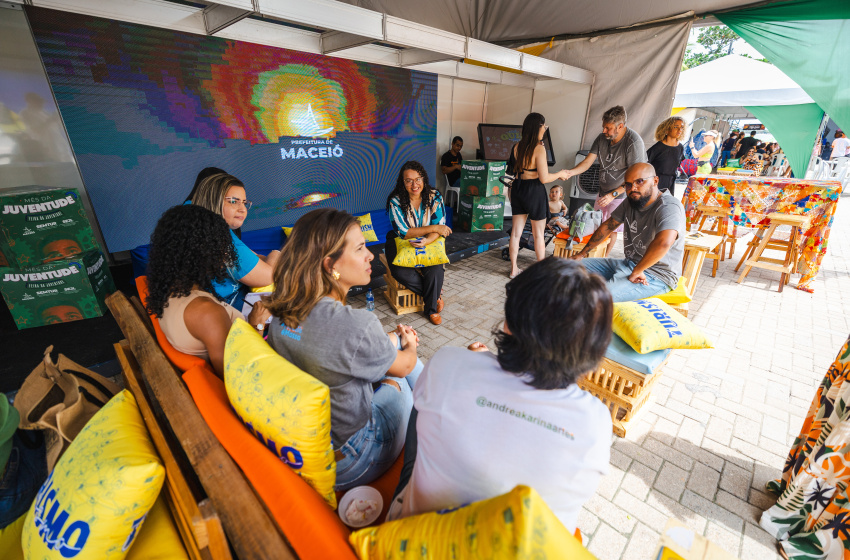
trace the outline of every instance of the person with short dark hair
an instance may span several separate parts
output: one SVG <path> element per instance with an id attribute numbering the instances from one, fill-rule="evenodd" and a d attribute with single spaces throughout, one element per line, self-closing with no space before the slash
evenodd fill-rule
<path id="1" fill-rule="evenodd" d="M 838 130 L 835 134 L 835 138 L 832 143 L 832 148 L 830 156 L 830 159 L 834 159 L 850 155 L 850 142 L 842 131 Z"/>
<path id="2" fill-rule="evenodd" d="M 567 177 L 580 174 L 588 170 L 594 162 L 598 160 L 600 167 L 598 196 L 593 208 L 602 212 L 603 220 L 607 220 L 625 199 L 625 189 L 623 185 L 623 178 L 627 169 L 635 163 L 648 161 L 644 143 L 639 134 L 626 126 L 627 113 L 622 106 L 615 106 L 606 111 L 602 118 L 602 132 L 594 141 L 587 157 L 577 166 L 567 172 Z M 623 228 L 619 228 L 611 232 L 605 254 L 608 255 L 616 242 L 617 234 Z"/>
<path id="3" fill-rule="evenodd" d="M 750 136 L 744 137 L 739 141 L 737 150 L 736 155 L 739 159 L 747 154 L 751 148 L 757 145 L 758 141 L 755 137 L 757 131 L 751 131 Z"/>
<path id="4" fill-rule="evenodd" d="M 81 320 L 85 318 L 78 306 L 78 303 L 70 299 L 60 300 L 51 297 L 50 301 L 40 306 L 38 313 L 45 324 L 53 324 Z"/>
<path id="5" fill-rule="evenodd" d="M 551 256 L 530 266 L 506 285 L 505 321 L 495 336 L 496 356 L 478 341 L 466 349 L 445 347 L 437 351 L 424 369 L 414 390 L 414 409 L 408 431 L 402 476 L 387 519 L 394 519 L 454 507 L 504 494 L 519 484 L 532 485 L 568 530 L 573 531 L 583 503 L 593 496 L 600 481 L 609 469 L 612 424 L 609 410 L 599 399 L 577 387 L 577 378 L 598 368 L 611 339 L 613 304 L 604 281 L 577 263 Z"/>
<path id="6" fill-rule="evenodd" d="M 442 173 L 447 176 L 448 186 L 454 187 L 458 186 L 461 174 L 461 169 L 463 158 L 461 154 L 461 150 L 464 144 L 463 140 L 460 136 L 456 136 L 452 139 L 451 148 L 442 155 L 440 164 Z"/>
<path id="7" fill-rule="evenodd" d="M 44 237 L 41 241 L 41 253 L 45 263 L 73 257 L 82 253 L 82 249 L 78 240 L 68 233 L 61 230 L 56 230 Z"/>
<path id="8" fill-rule="evenodd" d="M 731 156 L 731 152 L 736 143 L 738 139 L 738 131 L 732 131 L 730 135 L 723 143 L 721 147 L 721 158 L 718 167 L 725 167 L 726 163 Z"/>
<path id="9" fill-rule="evenodd" d="M 666 293 L 675 288 L 682 273 L 682 264 L 684 253 L 685 219 L 684 207 L 678 199 L 658 189 L 658 180 L 652 166 L 647 163 L 639 163 L 630 167 L 625 176 L 625 185 L 628 195 L 628 203 L 620 206 L 614 214 L 599 227 L 582 250 L 572 258 L 583 262 L 588 271 L 598 274 L 604 278 L 615 302 L 634 301 Z M 585 258 L 597 246 L 604 242 L 609 233 L 621 225 L 625 226 L 624 245 L 625 259 L 604 258 Z"/>

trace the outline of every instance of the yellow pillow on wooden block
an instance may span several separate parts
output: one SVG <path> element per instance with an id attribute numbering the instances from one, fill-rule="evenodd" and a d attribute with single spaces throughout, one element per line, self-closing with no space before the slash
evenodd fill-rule
<path id="1" fill-rule="evenodd" d="M 367 242 L 377 242 L 378 240 L 377 236 L 374 230 L 371 217 L 371 214 L 366 214 L 361 216 L 357 216 L 356 218 L 360 224 L 361 230 Z"/>
<path id="2" fill-rule="evenodd" d="M 165 473 L 132 394 L 125 390 L 116 395 L 93 416 L 66 450 L 41 488 L 27 515 L 22 534 L 22 547 L 26 558 L 44 560 L 71 558 L 78 560 L 105 560 L 124 559 L 162 487 Z"/>
<path id="3" fill-rule="evenodd" d="M 418 248 L 411 245 L 410 241 L 396 237 L 395 239 L 397 252 L 392 264 L 399 267 L 412 268 L 416 268 L 432 266 L 449 263 L 445 248 L 445 237 L 440 237 L 435 241 L 421 248 Z"/>
<path id="4" fill-rule="evenodd" d="M 679 277 L 676 288 L 664 294 L 655 297 L 670 305 L 686 303 L 692 301 L 692 298 L 688 295 L 685 287 L 686 279 L 683 277 Z"/>
<path id="5" fill-rule="evenodd" d="M 254 435 L 319 493 L 334 510 L 337 504 L 334 489 L 336 474 L 336 465 L 330 433 L 331 421 L 329 387 L 290 363 L 269 346 L 256 329 L 243 320 L 237 319 L 233 324 L 226 340 L 224 356 L 224 381 L 228 398 L 236 414 Z M 288 336 L 300 337 L 300 328 L 293 330 L 283 326 L 288 332 Z"/>
<path id="6" fill-rule="evenodd" d="M 614 304 L 613 331 L 637 352 L 643 354 L 662 349 L 690 349 L 713 348 L 712 344 L 694 324 L 657 297 L 631 302 L 619 302 Z"/>
<path id="7" fill-rule="evenodd" d="M 468 560 L 483 558 L 491 560 L 505 560 L 539 558 L 568 558 L 574 560 L 593 560 L 594 558 L 560 522 L 536 491 L 527 486 L 518 486 L 506 494 L 467 505 L 456 509 L 422 514 L 353 532 L 349 537 L 350 543 L 361 560 L 397 560 L 413 558 Z"/>

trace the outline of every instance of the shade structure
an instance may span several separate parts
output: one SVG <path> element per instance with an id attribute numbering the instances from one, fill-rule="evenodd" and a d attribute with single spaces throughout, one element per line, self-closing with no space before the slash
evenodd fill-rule
<path id="1" fill-rule="evenodd" d="M 847 57 L 850 52 L 850 3 L 846 0 L 795 0 L 790 2 L 771 4 L 766 6 L 716 15 L 719 19 L 733 30 L 804 89 L 819 106 L 840 126 L 846 129 L 850 128 L 850 64 Z"/>
<path id="2" fill-rule="evenodd" d="M 793 105 L 813 103 L 812 98 L 792 79 L 774 65 L 738 55 L 728 55 L 685 71 L 680 74 L 675 96 L 674 107 L 727 107 Z"/>
<path id="3" fill-rule="evenodd" d="M 822 109 L 814 103 L 795 105 L 757 106 L 745 107 L 762 122 L 773 135 L 784 151 L 795 176 L 802 177 L 807 169 L 823 115 Z"/>

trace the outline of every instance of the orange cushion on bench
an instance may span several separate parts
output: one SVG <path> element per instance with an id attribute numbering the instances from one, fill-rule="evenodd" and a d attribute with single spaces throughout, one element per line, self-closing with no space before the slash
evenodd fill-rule
<path id="1" fill-rule="evenodd" d="M 207 363 L 203 358 L 183 353 L 175 349 L 168 341 L 156 317 L 150 316 L 158 343 L 170 361 L 179 369 L 184 372 L 188 371 L 194 367 L 202 366 Z M 136 278 L 136 284 L 141 303 L 146 306 L 148 293 L 148 286 L 146 276 L 141 276 Z"/>
<path id="2" fill-rule="evenodd" d="M 193 367 L 182 376 L 197 406 L 213 433 L 241 469 L 261 498 L 301 560 L 333 558 L 354 560 L 356 556 L 348 543 L 349 530 L 318 493 L 252 435 L 238 419 L 232 410 L 222 381 L 214 375 L 207 364 L 201 367 Z"/>

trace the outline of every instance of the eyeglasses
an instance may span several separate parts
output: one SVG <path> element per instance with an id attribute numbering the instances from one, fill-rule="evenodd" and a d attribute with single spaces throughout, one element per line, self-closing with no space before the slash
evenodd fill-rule
<path id="1" fill-rule="evenodd" d="M 253 202 L 247 200 L 243 200 L 235 197 L 224 197 L 224 201 L 230 205 L 235 207 L 240 205 L 240 204 L 244 205 L 245 209 L 248 210 L 253 206 Z"/>
<path id="2" fill-rule="evenodd" d="M 649 180 L 656 177 L 654 174 L 653 176 L 649 176 L 636 179 L 634 182 L 624 182 L 623 184 L 627 191 L 633 186 L 641 187 Z"/>
<path id="3" fill-rule="evenodd" d="M 404 184 L 407 186 L 411 186 L 415 184 L 423 185 L 424 181 L 423 176 L 422 178 L 421 176 L 413 179 L 404 179 Z"/>

